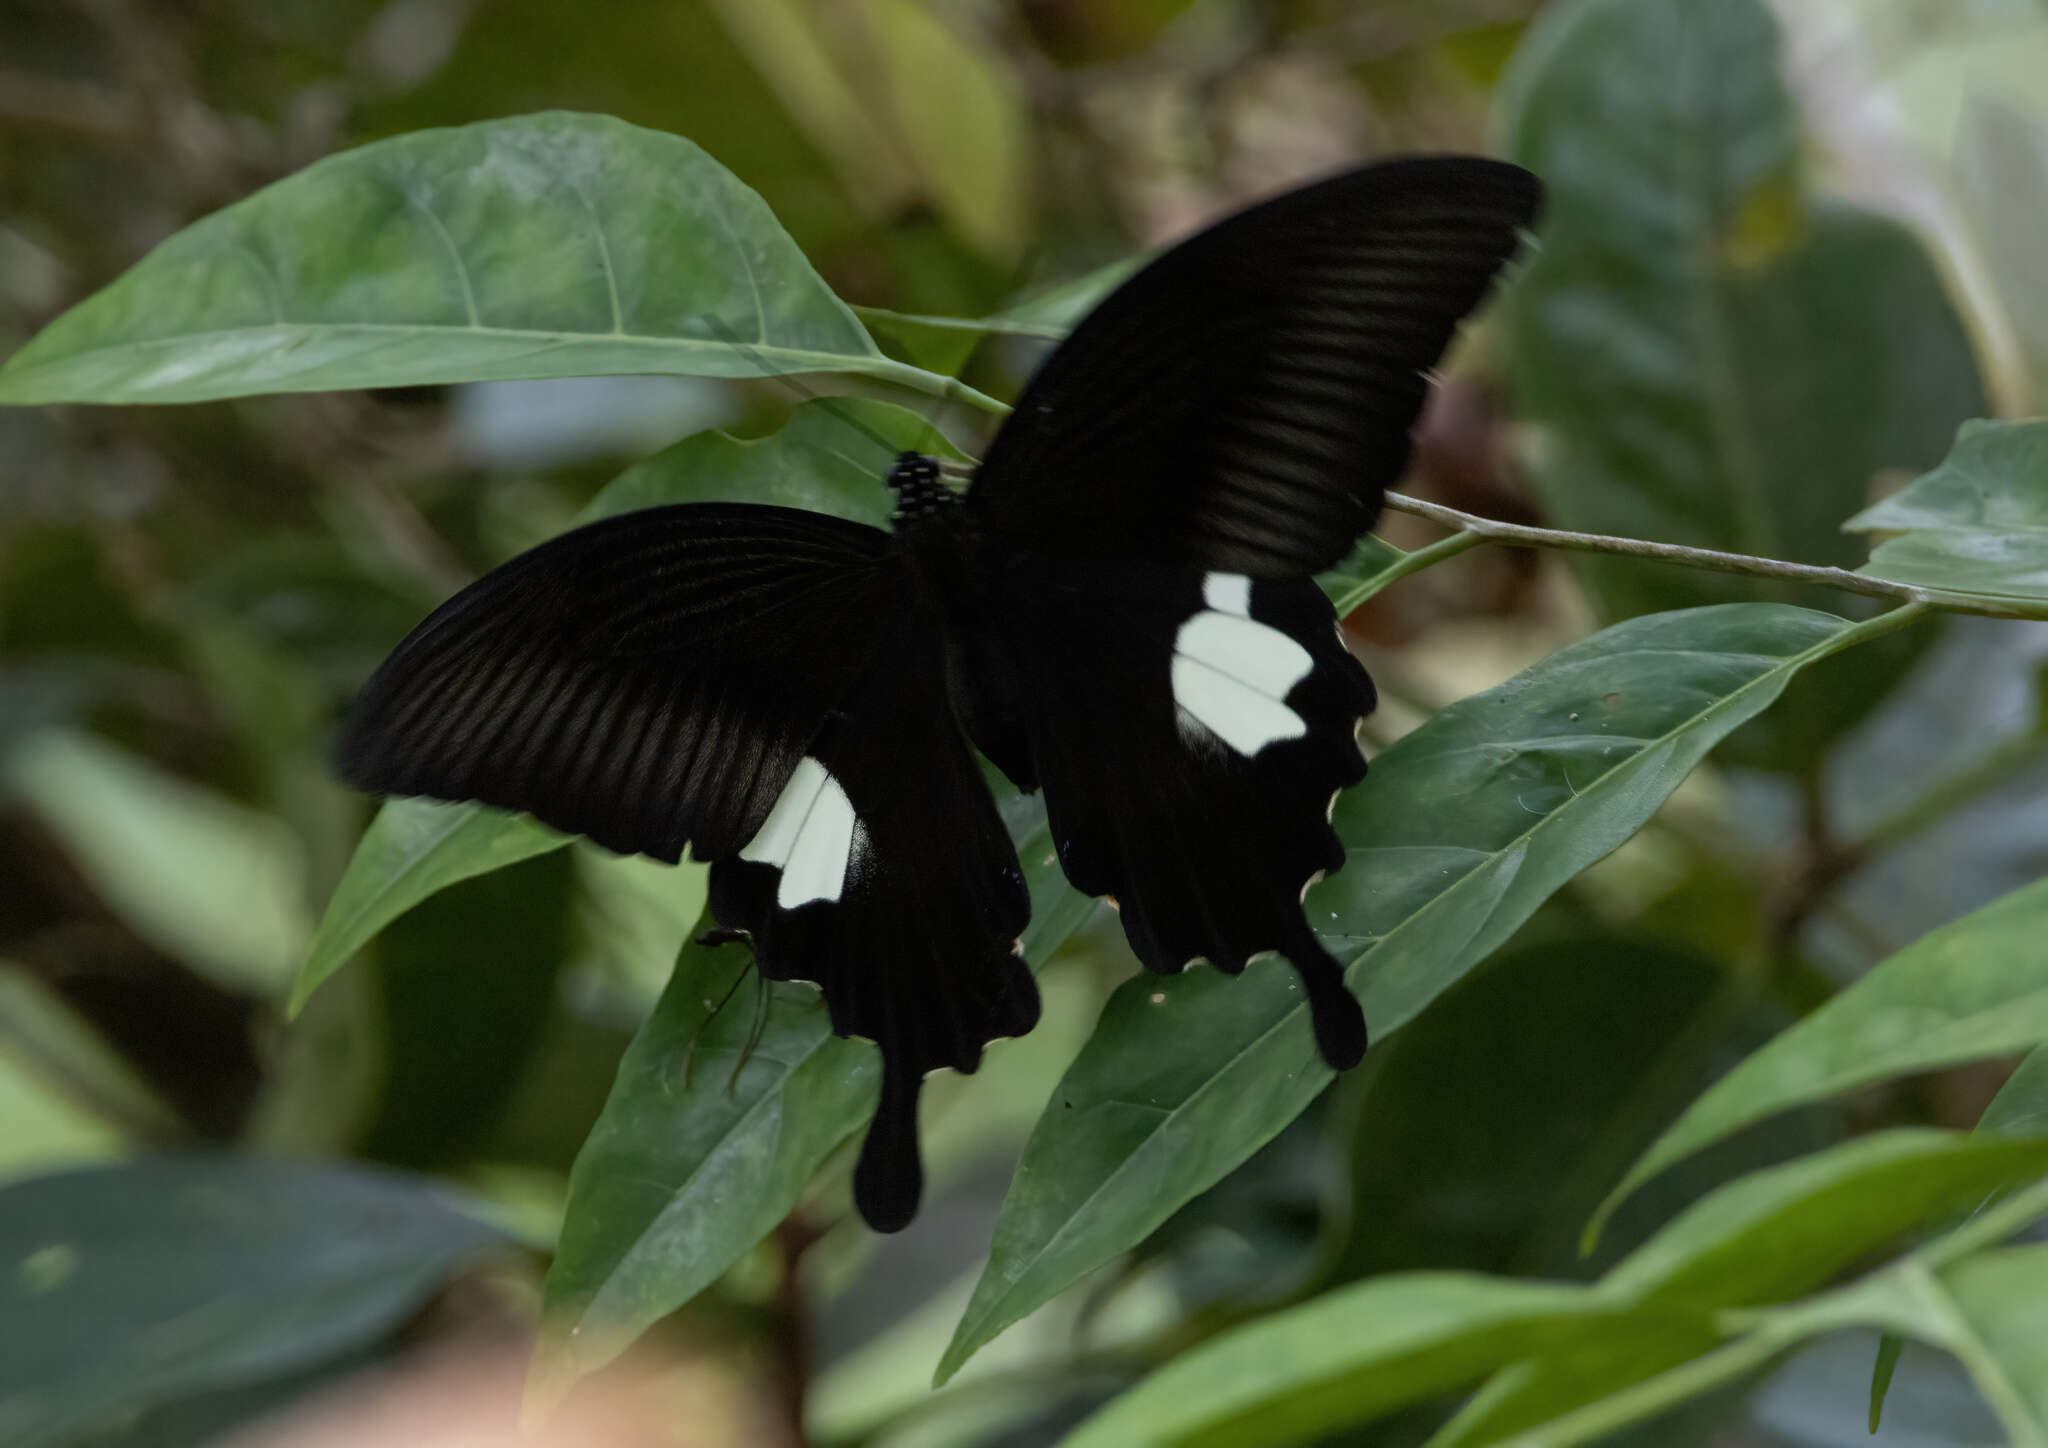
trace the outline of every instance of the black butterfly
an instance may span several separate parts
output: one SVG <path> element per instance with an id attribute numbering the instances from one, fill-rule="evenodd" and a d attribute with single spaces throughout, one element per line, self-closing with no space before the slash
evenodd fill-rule
<path id="1" fill-rule="evenodd" d="M 519 809 L 620 852 L 710 860 L 710 905 L 721 926 L 749 937 L 764 976 L 817 982 L 837 1032 L 880 1044 L 883 1086 L 854 1177 L 858 1209 L 878 1231 L 904 1227 L 921 1195 L 915 1104 L 928 1071 L 976 1069 L 985 1043 L 1032 1029 L 1040 1003 L 1016 941 L 1029 912 L 1019 863 L 974 758 L 976 748 L 1022 789 L 1042 789 L 1062 869 L 1080 891 L 1113 897 L 1137 958 L 1164 973 L 1203 958 L 1229 973 L 1274 950 L 1299 971 L 1323 1058 L 1343 1070 L 1366 1049 L 1364 1017 L 1300 907 L 1307 883 L 1345 861 L 1327 815 L 1336 794 L 1366 772 L 1354 732 L 1375 696 L 1312 575 L 1345 557 L 1406 465 L 1429 370 L 1537 213 L 1540 185 L 1518 167 L 1443 157 L 1359 169 L 1244 211 L 1165 253 L 1111 294 L 1045 361 L 960 497 L 928 457 L 903 453 L 887 479 L 898 497 L 893 532 L 779 506 L 676 504 L 599 521 L 531 550 L 456 595 L 404 640 L 361 692 L 340 742 L 340 772 L 361 788 Z"/>

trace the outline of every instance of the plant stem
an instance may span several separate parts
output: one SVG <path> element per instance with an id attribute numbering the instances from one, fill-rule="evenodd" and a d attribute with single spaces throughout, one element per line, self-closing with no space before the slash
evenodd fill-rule
<path id="1" fill-rule="evenodd" d="M 1406 553 L 1376 573 L 1360 581 L 1334 601 L 1335 612 L 1341 618 L 1398 580 L 1484 543 L 1486 539 L 1480 533 L 1467 531 L 1455 533 L 1423 548 Z"/>
<path id="2" fill-rule="evenodd" d="M 1528 526 L 1489 519 L 1396 492 L 1386 494 L 1386 507 L 1458 530 L 1458 534 L 1509 545 L 1541 547 L 1643 558 L 1695 568 L 1827 586 L 1867 596 L 1938 605 L 1947 610 L 1999 616 L 2019 616 L 2009 609 L 1988 601 L 1972 606 L 1947 595 L 1938 596 L 1922 588 L 1833 567 L 1811 565 L 1681 545 Z M 1421 560 L 1433 550 L 1423 549 L 1402 561 Z M 1433 556 L 1415 567 L 1436 561 Z"/>

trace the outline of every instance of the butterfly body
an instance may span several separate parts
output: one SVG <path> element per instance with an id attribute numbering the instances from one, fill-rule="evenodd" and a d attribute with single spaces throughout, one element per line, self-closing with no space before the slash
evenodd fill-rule
<path id="1" fill-rule="evenodd" d="M 1022 789 L 1042 791 L 1059 864 L 1077 889 L 1115 900 L 1132 950 L 1147 968 L 1172 973 L 1199 959 L 1233 974 L 1262 953 L 1283 955 L 1299 973 L 1319 1053 L 1341 1070 L 1365 1050 L 1364 1016 L 1302 910 L 1307 886 L 1345 861 L 1328 816 L 1336 793 L 1365 775 L 1355 729 L 1375 697 L 1312 576 L 1348 551 L 1406 461 L 1426 373 L 1535 213 L 1534 178 L 1499 163 L 1454 158 L 1370 167 L 1255 207 L 1165 254 L 1107 299 L 1041 367 L 962 496 L 928 456 L 899 454 L 887 476 L 898 502 L 891 532 L 787 508 L 706 503 L 647 509 L 564 534 L 486 576 L 423 622 L 371 679 L 343 731 L 341 773 L 367 788 L 518 808 L 619 851 L 710 860 L 710 906 L 721 927 L 749 939 L 765 976 L 818 983 L 836 1031 L 881 1045 L 880 1100 L 855 1172 L 856 1203 L 878 1230 L 907 1224 L 921 1194 L 915 1107 L 927 1072 L 975 1069 L 987 1042 L 1031 1029 L 1040 1004 L 1018 941 L 1029 915 L 1024 877 L 975 757 L 982 754 Z"/>

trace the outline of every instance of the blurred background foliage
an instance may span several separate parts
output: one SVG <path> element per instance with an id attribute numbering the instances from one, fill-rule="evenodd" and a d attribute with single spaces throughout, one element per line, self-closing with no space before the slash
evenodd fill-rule
<path id="1" fill-rule="evenodd" d="M 525 0 L 0 0 L 0 355 L 190 221 L 333 150 L 412 129 L 563 106 L 688 135 L 758 191 L 843 298 L 900 313 L 982 316 L 1323 170 L 1389 152 L 1495 149 L 1545 175 L 1550 243 L 1505 311 L 1470 337 L 1425 419 L 1411 491 L 1485 515 L 1851 565 L 1862 555 L 1838 521 L 1940 455 L 1963 417 L 2048 405 L 2048 306 L 2037 280 L 2048 215 L 2048 9 L 2034 0 L 1791 0 L 1743 9 L 1690 98 L 1655 88 L 1615 58 L 1657 44 L 1668 5 L 1582 5 L 1523 45 L 1540 0 L 620 0 L 593 9 Z M 195 1444 L 372 1361 L 456 1366 L 476 1423 L 512 1421 L 518 1355 L 573 1160 L 701 902 L 701 881 L 578 845 L 454 886 L 408 912 L 286 1028 L 281 1001 L 371 807 L 330 779 L 325 751 L 337 714 L 384 651 L 449 590 L 558 529 L 631 459 L 702 428 L 772 429 L 792 402 L 775 383 L 623 378 L 255 398 L 177 408 L 0 410 L 0 1181 L 179 1145 L 430 1170 L 486 1199 L 518 1249 L 435 1293 L 478 1243 L 440 1217 L 416 1221 L 376 1270 L 324 1260 L 353 1192 L 281 1174 L 268 1201 L 305 1250 L 229 1251 L 248 1224 L 143 1211 L 123 1227 L 190 1291 L 225 1274 L 255 1302 L 325 1292 L 321 1323 L 252 1318 L 261 1367 L 108 1391 L 85 1442 Z M 1144 1246 L 1009 1333 L 940 1394 L 928 1388 L 1026 1131 L 1130 959 L 1111 920 L 1085 925 L 1045 975 L 1047 1024 L 973 1080 L 946 1082 L 927 1132 L 936 1188 L 914 1231 L 879 1242 L 848 1221 L 843 1174 L 611 1377 L 612 1443 L 1044 1444 L 1150 1362 L 1282 1301 L 1376 1272 L 1429 1266 L 1587 1277 L 1714 1182 L 1875 1124 L 1973 1125 L 2002 1072 L 1970 1067 L 1888 1086 L 1739 1135 L 1632 1199 L 1593 1260 L 1574 1245 L 1588 1211 L 1667 1120 L 1731 1063 L 1892 951 L 2048 867 L 2041 626 L 1941 620 L 1823 665 L 1696 776 L 1646 831 L 1559 894 L 1494 958 L 1236 1174 L 1170 1219 Z M 1604 622 L 1700 602 L 1771 597 L 1855 614 L 1855 602 L 1707 575 L 1483 549 L 1401 584 L 1348 621 L 1386 701 L 1368 727 L 1375 746 Z M 1806 1445 L 1860 1438 L 1869 1353 L 1837 1339 L 1642 1441 Z M 1946 1361 L 1913 1352 L 1900 1369 L 1883 1443 L 1979 1442 L 1982 1423 Z M 1002 394 L 1027 373 L 1041 345 L 876 322 L 883 346 Z M 1701 185 L 1740 181 L 1742 200 L 1662 185 L 1658 167 L 1714 149 Z M 1433 1418 L 1356 1432 L 1355 1444 L 1419 1443 Z"/>

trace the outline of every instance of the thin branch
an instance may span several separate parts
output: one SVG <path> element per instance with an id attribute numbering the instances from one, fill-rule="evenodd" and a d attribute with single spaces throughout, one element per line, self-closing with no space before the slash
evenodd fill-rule
<path id="1" fill-rule="evenodd" d="M 1386 507 L 1498 543 L 1645 558 L 1694 568 L 1826 586 L 1867 596 L 1940 606 L 1950 610 L 2006 616 L 1988 601 L 1981 607 L 1963 608 L 1955 598 L 1939 597 L 1921 588 L 1833 567 L 1809 565 L 1702 548 L 1528 526 L 1489 519 L 1396 492 L 1386 494 Z"/>

